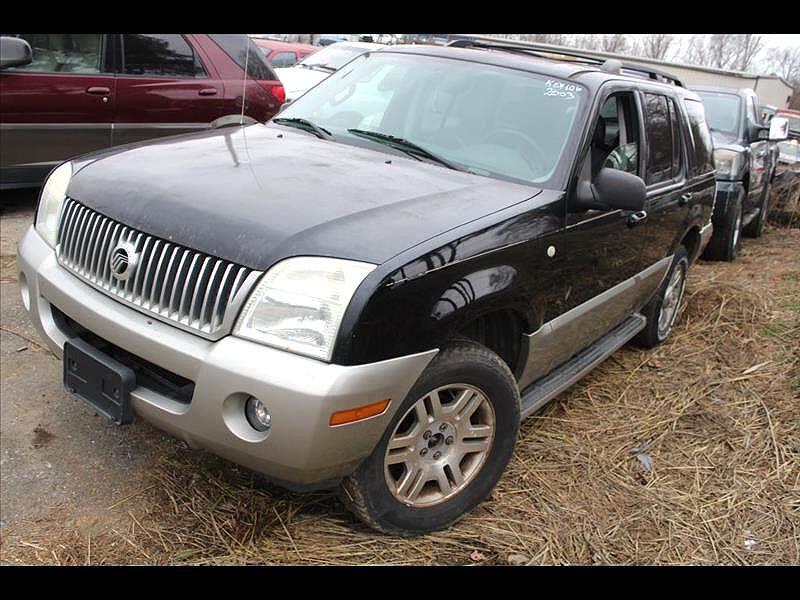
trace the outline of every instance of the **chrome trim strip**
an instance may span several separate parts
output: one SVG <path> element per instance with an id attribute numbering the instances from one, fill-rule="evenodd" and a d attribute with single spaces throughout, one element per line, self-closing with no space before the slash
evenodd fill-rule
<path id="1" fill-rule="evenodd" d="M 670 254 L 637 274 L 551 320 L 532 333 L 523 335 L 523 347 L 527 347 L 527 361 L 519 382 L 521 390 L 559 365 L 606 333 L 621 322 L 625 316 L 641 309 L 661 284 L 674 258 Z"/>

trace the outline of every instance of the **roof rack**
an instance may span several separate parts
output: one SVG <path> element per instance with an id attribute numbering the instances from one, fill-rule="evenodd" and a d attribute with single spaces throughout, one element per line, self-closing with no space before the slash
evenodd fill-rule
<path id="1" fill-rule="evenodd" d="M 669 73 L 634 63 L 624 62 L 614 59 L 606 59 L 576 50 L 541 44 L 513 41 L 472 38 L 473 39 L 459 39 L 451 41 L 446 45 L 451 47 L 493 49 L 514 52 L 520 52 L 542 58 L 567 62 L 594 65 L 606 72 L 634 76 L 670 84 L 681 87 L 686 87 L 681 80 Z"/>

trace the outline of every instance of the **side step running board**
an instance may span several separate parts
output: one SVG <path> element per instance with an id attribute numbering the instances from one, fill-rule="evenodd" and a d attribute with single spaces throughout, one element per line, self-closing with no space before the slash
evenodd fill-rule
<path id="1" fill-rule="evenodd" d="M 523 390 L 521 397 L 521 419 L 525 418 L 582 378 L 645 327 L 647 318 L 639 314 L 634 314 L 589 347 L 583 350 L 556 369 L 547 375 L 541 378 Z"/>

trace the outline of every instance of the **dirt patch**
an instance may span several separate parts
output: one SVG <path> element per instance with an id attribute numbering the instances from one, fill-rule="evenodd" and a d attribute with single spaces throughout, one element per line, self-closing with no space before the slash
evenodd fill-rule
<path id="1" fill-rule="evenodd" d="M 48 431 L 40 425 L 33 429 L 33 437 L 32 448 L 40 448 L 45 446 L 49 444 L 56 436 Z"/>
<path id="2" fill-rule="evenodd" d="M 308 564 L 800 564 L 800 419 L 798 413 L 800 386 L 800 230 L 768 227 L 761 240 L 746 240 L 740 259 L 733 263 L 698 263 L 691 269 L 686 303 L 670 340 L 652 351 L 626 347 L 522 425 L 513 460 L 490 498 L 458 524 L 445 531 L 409 540 L 378 535 L 355 520 L 331 493 L 296 494 L 272 486 L 257 475 L 205 453 L 174 448 L 153 466 L 140 490 L 110 507 L 123 526 L 76 516 L 77 508 L 16 525 L 1 534 L 0 560 L 7 563 Z"/>

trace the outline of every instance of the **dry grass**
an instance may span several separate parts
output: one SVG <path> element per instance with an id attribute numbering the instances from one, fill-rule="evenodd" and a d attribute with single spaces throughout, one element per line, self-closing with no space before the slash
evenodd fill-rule
<path id="1" fill-rule="evenodd" d="M 107 515 L 87 520 L 68 508 L 4 533 L 0 557 L 4 563 L 311 564 L 800 564 L 800 229 L 770 229 L 760 241 L 747 240 L 742 257 L 733 264 L 699 263 L 691 270 L 687 304 L 669 342 L 651 351 L 625 348 L 523 425 L 513 460 L 489 500 L 449 530 L 411 540 L 380 536 L 356 522 L 331 493 L 294 494 L 267 484 L 255 475 L 201 452 L 178 451 L 153 467 L 150 485 L 134 497 L 120 499 Z"/>

